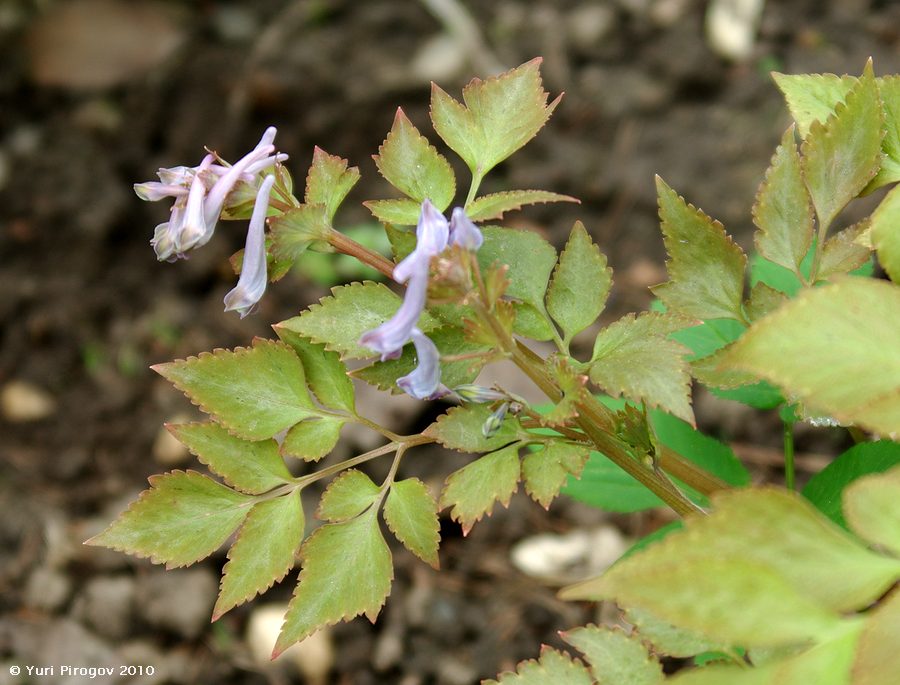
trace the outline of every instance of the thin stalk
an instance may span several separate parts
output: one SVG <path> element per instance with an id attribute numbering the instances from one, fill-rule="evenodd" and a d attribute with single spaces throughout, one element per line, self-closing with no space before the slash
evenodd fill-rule
<path id="1" fill-rule="evenodd" d="M 785 466 L 785 477 L 786 487 L 790 490 L 795 490 L 795 450 L 794 445 L 793 422 L 784 421 L 783 426 L 784 458 Z"/>
<path id="2" fill-rule="evenodd" d="M 337 251 L 354 257 L 363 263 L 378 271 L 384 275 L 389 279 L 393 278 L 394 263 L 382 255 L 367 248 L 343 234 L 333 229 L 328 233 L 328 241 Z"/>
<path id="3" fill-rule="evenodd" d="M 483 174 L 477 169 L 473 174 L 469 189 L 464 206 L 465 210 L 467 211 L 473 201 L 483 179 Z"/>

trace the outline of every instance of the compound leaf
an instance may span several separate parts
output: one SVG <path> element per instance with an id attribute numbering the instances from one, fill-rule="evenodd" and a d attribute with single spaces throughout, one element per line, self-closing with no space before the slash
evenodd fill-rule
<path id="1" fill-rule="evenodd" d="M 250 440 L 267 439 L 311 414 L 314 408 L 305 383 L 304 369 L 299 359 L 289 347 L 279 342 L 256 338 L 251 348 L 237 348 L 233 351 L 219 350 L 182 360 L 156 365 L 152 368 L 186 394 L 190 400 L 235 435 Z"/>
<path id="2" fill-rule="evenodd" d="M 249 494 L 261 494 L 291 481 L 292 477 L 279 453 L 278 445 L 275 440 L 249 441 L 235 437 L 217 424 L 210 422 L 196 422 L 187 424 L 167 425 L 168 430 L 193 454 L 214 473 L 223 478 L 228 485 Z"/>
<path id="3" fill-rule="evenodd" d="M 363 203 L 376 219 L 387 225 L 414 226 L 418 223 L 419 216 L 421 212 L 421 203 L 407 198 L 397 198 L 399 199 L 376 200 L 370 200 Z"/>
<path id="4" fill-rule="evenodd" d="M 118 519 L 103 532 L 87 541 L 86 544 L 106 547 L 143 558 L 149 557 L 153 563 L 165 563 L 168 569 L 186 566 L 210 555 L 219 548 L 238 527 L 247 515 L 254 500 L 251 496 L 236 492 L 197 472 L 176 470 L 162 475 L 151 476 L 149 480 L 151 488 L 143 492 Z"/>
<path id="5" fill-rule="evenodd" d="M 311 204 L 293 208 L 270 220 L 271 257 L 278 266 L 271 280 L 277 280 L 285 274 L 299 257 L 315 242 L 327 240 L 330 225 L 325 206 L 321 204 Z"/>
<path id="6" fill-rule="evenodd" d="M 519 422 L 515 417 L 507 416 L 497 431 L 489 438 L 484 436 L 482 429 L 485 423 L 492 413 L 490 405 L 484 404 L 470 404 L 453 408 L 441 416 L 424 431 L 423 435 L 433 438 L 445 447 L 464 452 L 486 452 L 498 449 L 517 439 L 522 431 Z"/>
<path id="7" fill-rule="evenodd" d="M 752 213 L 754 222 L 759 229 L 754 238 L 757 249 L 766 259 L 800 274 L 800 265 L 812 243 L 814 231 L 814 215 L 801 170 L 801 161 L 794 138 L 794 129 L 792 125 L 785 133 L 758 192 Z"/>
<path id="8" fill-rule="evenodd" d="M 895 346 L 884 341 L 900 340 L 900 289 L 888 282 L 864 278 L 848 277 L 830 285 L 806 290 L 771 315 L 756 323 L 721 356 L 721 368 L 749 372 L 779 385 L 802 401 L 812 412 L 831 416 L 844 423 L 856 423 L 887 435 L 900 431 L 900 354 Z"/>
<path id="9" fill-rule="evenodd" d="M 721 223 L 715 221 L 676 194 L 661 178 L 657 177 L 657 186 L 661 224 L 666 249 L 669 255 L 667 266 L 670 280 L 651 289 L 671 310 L 697 319 L 732 318 L 740 320 L 746 258 L 742 250 L 726 233 Z"/>
<path id="10" fill-rule="evenodd" d="M 866 67 L 863 75 L 848 93 L 844 101 L 836 106 L 833 114 L 823 122 L 817 121 L 811 124 L 809 133 L 802 144 L 802 170 L 819 222 L 820 239 L 824 238 L 825 232 L 842 208 L 862 191 L 875 176 L 880 168 L 882 139 L 884 135 L 883 116 L 877 87 L 870 62 Z"/>
<path id="11" fill-rule="evenodd" d="M 513 444 L 484 456 L 455 472 L 448 477 L 441 496 L 440 504 L 441 508 L 452 506 L 450 516 L 461 524 L 464 536 L 469 533 L 474 524 L 486 514 L 490 514 L 495 502 L 500 501 L 504 506 L 508 506 L 512 494 L 517 490 L 521 469 L 518 455 L 519 445 Z"/>
<path id="12" fill-rule="evenodd" d="M 593 685 L 593 678 L 585 667 L 578 661 L 573 659 L 567 654 L 552 649 L 544 645 L 541 650 L 540 660 L 527 660 L 518 664 L 516 672 L 506 672 L 499 675 L 497 680 L 488 680 L 482 681 L 482 685 L 550 685 Z"/>
<path id="13" fill-rule="evenodd" d="M 567 631 L 561 634 L 562 639 L 583 653 L 590 667 L 591 673 L 599 683 L 638 685 L 660 685 L 665 681 L 660 662 L 650 654 L 637 635 L 628 635 L 620 629 L 599 628 L 593 624 Z"/>
<path id="14" fill-rule="evenodd" d="M 579 332 L 593 324 L 604 308 L 612 282 L 612 270 L 608 267 L 606 258 L 592 240 L 581 221 L 575 223 L 555 270 L 546 297 L 547 310 L 564 331 L 564 339 L 567 343 Z"/>
<path id="15" fill-rule="evenodd" d="M 437 504 L 423 482 L 415 478 L 409 478 L 392 484 L 386 500 L 383 515 L 388 526 L 401 543 L 411 552 L 434 568 L 439 567 L 438 552 L 440 537 L 440 527 Z"/>
<path id="16" fill-rule="evenodd" d="M 553 202 L 566 202 L 581 203 L 576 198 L 548 191 L 538 190 L 513 190 L 489 194 L 477 198 L 466 209 L 467 216 L 473 221 L 482 221 L 502 218 L 506 212 L 520 209 L 524 205 Z"/>
<path id="17" fill-rule="evenodd" d="M 295 555 L 302 541 L 305 521 L 298 488 L 289 494 L 254 505 L 243 524 L 234 543 L 228 553 L 228 561 L 224 567 L 219 596 L 213 611 L 213 620 L 216 620 L 232 608 L 245 602 L 280 581 L 294 567 Z"/>
<path id="18" fill-rule="evenodd" d="M 401 299 L 383 284 L 368 281 L 332 288 L 332 295 L 321 299 L 319 304 L 314 304 L 298 316 L 281 322 L 277 326 L 324 345 L 326 349 L 337 352 L 345 359 L 360 359 L 372 357 L 374 352 L 357 344 L 362 334 L 380 325 L 392 317 L 401 304 Z M 425 312 L 417 325 L 426 333 L 434 327 L 434 320 Z"/>
<path id="19" fill-rule="evenodd" d="M 455 193 L 456 184 L 453 172 L 448 162 L 428 141 L 409 120 L 400 108 L 398 108 L 391 130 L 374 158 L 378 170 L 387 181 L 410 198 L 419 203 L 428 198 L 441 213 L 448 207 Z"/>
<path id="20" fill-rule="evenodd" d="M 314 531 L 301 547 L 302 571 L 273 653 L 274 659 L 289 646 L 307 637 L 320 628 L 364 613 L 373 622 L 390 591 L 393 574 L 391 554 L 379 528 L 376 509 L 372 508 L 361 515 L 346 522 L 323 525 Z"/>
<path id="21" fill-rule="evenodd" d="M 478 259 L 481 269 L 487 271 L 495 262 L 511 267 L 506 275 L 509 280 L 506 292 L 508 296 L 518 299 L 533 306 L 540 312 L 544 312 L 544 297 L 549 279 L 555 265 L 557 256 L 556 251 L 548 242 L 534 232 L 530 231 L 489 226 L 482 229 L 485 241 L 478 252 Z"/>
<path id="22" fill-rule="evenodd" d="M 843 101 L 858 79 L 849 75 L 839 76 L 832 74 L 819 74 L 787 75 L 774 72 L 772 75 L 778 87 L 784 94 L 790 111 L 797 124 L 801 137 L 805 138 L 814 122 L 825 122 L 833 112 L 838 103 Z"/>
<path id="23" fill-rule="evenodd" d="M 579 478 L 589 457 L 590 451 L 587 447 L 558 441 L 554 441 L 545 445 L 541 450 L 528 453 L 522 461 L 522 474 L 526 491 L 533 499 L 547 509 L 569 477 Z"/>

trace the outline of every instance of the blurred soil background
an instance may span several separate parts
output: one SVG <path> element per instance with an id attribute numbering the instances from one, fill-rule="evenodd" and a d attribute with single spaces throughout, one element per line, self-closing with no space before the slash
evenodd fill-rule
<path id="1" fill-rule="evenodd" d="M 222 312 L 221 299 L 234 282 L 227 257 L 243 245 L 243 223 L 221 223 L 213 242 L 177 264 L 158 263 L 147 242 L 168 208 L 136 199 L 131 183 L 152 179 L 158 167 L 199 163 L 205 145 L 234 161 L 272 124 L 299 184 L 316 145 L 349 159 L 364 175 L 337 217 L 342 227 L 371 222 L 360 201 L 390 196 L 371 159 L 400 105 L 432 142 L 439 143 L 428 123 L 429 80 L 456 95 L 468 78 L 544 56 L 545 87 L 565 99 L 539 137 L 493 173 L 483 189 L 541 188 L 577 196 L 582 205 L 541 206 L 507 216 L 507 224 L 540 230 L 559 247 L 576 217 L 582 219 L 617 273 L 606 321 L 649 305 L 648 286 L 666 279 L 652 177 L 658 173 L 689 200 L 723 222 L 746 250 L 753 246 L 749 207 L 776 144 L 789 119 L 769 71 L 859 73 L 870 55 L 879 74 L 900 72 L 900 2 L 870 0 L 767 2 L 759 22 L 706 31 L 707 2 L 691 0 L 558 0 L 466 2 L 461 24 L 440 16 L 441 0 L 288 0 L 232 1 L 0 0 L 0 683 L 10 682 L 10 664 L 153 665 L 155 675 L 89 682 L 468 685 L 537 654 L 541 643 L 560 645 L 556 631 L 613 614 L 555 599 L 555 584 L 601 570 L 632 540 L 668 520 L 664 513 L 612 517 L 561 497 L 547 514 L 521 493 L 463 540 L 457 525 L 445 518 L 439 574 L 396 547 L 394 591 L 375 626 L 362 619 L 325 631 L 274 669 L 264 666 L 280 621 L 262 606 L 288 600 L 297 573 L 256 602 L 209 624 L 224 552 L 189 569 L 168 572 L 145 562 L 80 544 L 101 529 L 145 487 L 148 474 L 199 465 L 160 428 L 164 421 L 191 420 L 197 412 L 147 366 L 215 348 L 243 345 L 327 293 L 327 284 L 356 274 L 294 273 L 269 289 L 257 314 L 244 320 Z M 701 428 L 733 444 L 760 480 L 779 480 L 779 420 L 697 392 L 695 402 Z M 367 391 L 362 410 L 405 433 L 423 427 L 438 409 L 400 398 L 389 404 Z M 435 487 L 468 458 L 437 449 L 422 449 L 403 466 Z M 815 470 L 842 445 L 840 432 L 807 429 L 798 435 L 800 470 Z M 373 446 L 371 435 L 351 433 L 332 458 L 344 458 Z M 44 684 L 85 682 L 57 676 L 33 680 Z M 311 517 L 316 491 L 304 502 Z"/>

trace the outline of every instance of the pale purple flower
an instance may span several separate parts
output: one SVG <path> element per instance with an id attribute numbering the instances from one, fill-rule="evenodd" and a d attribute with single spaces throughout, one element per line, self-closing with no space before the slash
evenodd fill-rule
<path id="1" fill-rule="evenodd" d="M 412 397 L 423 400 L 434 399 L 450 392 L 440 384 L 441 375 L 439 351 L 433 342 L 417 328 L 413 328 L 411 332 L 411 338 L 415 346 L 418 361 L 415 369 L 407 375 L 397 379 L 397 385 Z"/>
<path id="2" fill-rule="evenodd" d="M 417 240 L 416 249 L 393 268 L 393 279 L 399 283 L 405 283 L 414 271 L 421 268 L 422 263 L 428 265 L 432 257 L 440 253 L 447 247 L 449 235 L 449 225 L 446 219 L 434 206 L 429 200 L 425 199 L 422 203 L 416 231 Z"/>
<path id="3" fill-rule="evenodd" d="M 183 185 L 177 184 L 168 184 L 160 182 L 151 181 L 133 185 L 136 194 L 143 200 L 148 201 L 158 201 L 170 197 L 186 197 L 190 190 Z"/>
<path id="4" fill-rule="evenodd" d="M 382 361 L 399 357 L 403 347 L 409 340 L 426 304 L 428 281 L 428 262 L 418 262 L 416 271 L 410 275 L 404 300 L 393 317 L 378 327 L 363 334 L 358 344 L 378 352 L 381 356 Z"/>
<path id="5" fill-rule="evenodd" d="M 203 174 L 213 162 L 213 155 L 207 154 L 204 158 L 194 175 L 187 198 L 182 221 L 177 231 L 173 233 L 175 252 L 180 255 L 198 245 L 199 242 L 209 231 L 204 210 L 204 202 L 206 195 L 206 188 L 202 179 Z"/>
<path id="6" fill-rule="evenodd" d="M 270 193 L 276 179 L 274 175 L 268 175 L 262 183 L 257 194 L 248 230 L 240 276 L 237 285 L 224 297 L 225 311 L 238 311 L 242 319 L 252 312 L 265 291 L 267 282 L 267 258 L 265 242 L 265 225 Z"/>
<path id="7" fill-rule="evenodd" d="M 453 210 L 449 226 L 449 243 L 452 245 L 457 245 L 469 250 L 476 251 L 480 248 L 483 242 L 483 236 L 480 230 L 467 216 L 463 208 L 458 207 Z"/>

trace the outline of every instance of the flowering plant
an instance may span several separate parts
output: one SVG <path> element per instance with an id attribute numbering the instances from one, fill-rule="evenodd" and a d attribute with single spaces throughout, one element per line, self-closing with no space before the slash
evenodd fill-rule
<path id="1" fill-rule="evenodd" d="M 870 64 L 861 77 L 777 76 L 798 125 L 786 131 L 754 205 L 757 251 L 745 289 L 746 256 L 721 227 L 657 178 L 662 229 L 669 256 L 669 281 L 654 288 L 659 306 L 600 328 L 588 359 L 571 355 L 572 340 L 596 328 L 613 282 L 607 260 L 581 223 L 575 224 L 561 253 L 536 233 L 486 223 L 527 204 L 576 200 L 545 190 L 515 190 L 478 195 L 483 177 L 537 134 L 558 104 L 542 89 L 538 58 L 491 80 L 472 80 L 459 102 L 435 85 L 430 106 L 433 129 L 472 172 L 467 198 L 446 217 L 457 191 L 453 167 L 400 110 L 375 160 L 380 172 L 404 197 L 365 202 L 391 240 L 392 260 L 355 242 L 332 224 L 360 171 L 316 147 L 301 201 L 269 128 L 255 148 L 232 166 L 210 151 L 197 166 L 160 169 L 159 180 L 134 186 L 144 200 L 175 198 L 169 221 L 158 226 L 151 244 L 160 260 L 174 260 L 211 240 L 218 219 L 250 218 L 245 250 L 234 259 L 241 276 L 224 305 L 244 317 L 305 250 L 346 253 L 406 288 L 402 298 L 381 282 L 351 283 L 274 328 L 279 340 L 255 339 L 251 345 L 154 366 L 211 419 L 168 427 L 221 481 L 191 470 L 152 477 L 150 487 L 110 528 L 89 541 L 179 568 L 205 558 L 233 537 L 213 619 L 251 599 L 288 574 L 298 556 L 303 567 L 273 655 L 325 626 L 363 614 L 374 620 L 391 589 L 392 559 L 378 516 L 405 548 L 437 568 L 440 510 L 446 507 L 465 532 L 523 485 L 530 497 L 546 508 L 561 491 L 617 512 L 666 504 L 684 519 L 602 576 L 562 591 L 568 598 L 617 600 L 635 632 L 585 626 L 562 635 L 589 663 L 551 649 L 500 678 L 501 683 L 663 682 L 660 655 L 723 662 L 679 674 L 683 683 L 892 682 L 900 667 L 885 645 L 898 634 L 898 595 L 884 595 L 900 577 L 900 471 L 858 479 L 900 463 L 897 442 L 865 441 L 816 477 L 803 498 L 793 492 L 791 425 L 811 417 L 893 438 L 900 429 L 900 358 L 892 341 L 900 340 L 900 290 L 891 282 L 864 277 L 874 252 L 892 279 L 900 277 L 899 196 L 893 189 L 869 219 L 828 236 L 829 229 L 852 198 L 900 179 L 900 78 L 875 78 Z M 692 377 L 723 395 L 761 408 L 782 409 L 788 489 L 748 487 L 749 474 L 727 447 L 697 432 L 690 397 Z M 443 399 L 450 408 L 420 434 L 401 435 L 358 412 L 352 379 L 422 400 Z M 437 499 L 420 480 L 400 477 L 401 459 L 417 446 L 433 443 L 481 456 L 449 476 Z M 510 360 L 547 396 L 548 404 L 535 407 L 507 390 L 476 383 L 485 364 Z M 344 461 L 314 468 L 335 447 L 346 424 L 360 424 L 384 436 L 384 445 Z M 308 535 L 299 493 L 312 483 L 332 477 L 315 514 L 322 523 Z M 358 466 L 393 454 L 388 476 L 378 485 Z M 556 350 L 546 357 L 537 353 L 530 341 L 549 342 Z M 287 466 L 294 459 L 313 468 L 298 477 Z M 349 372 L 347 360 L 369 361 Z"/>

